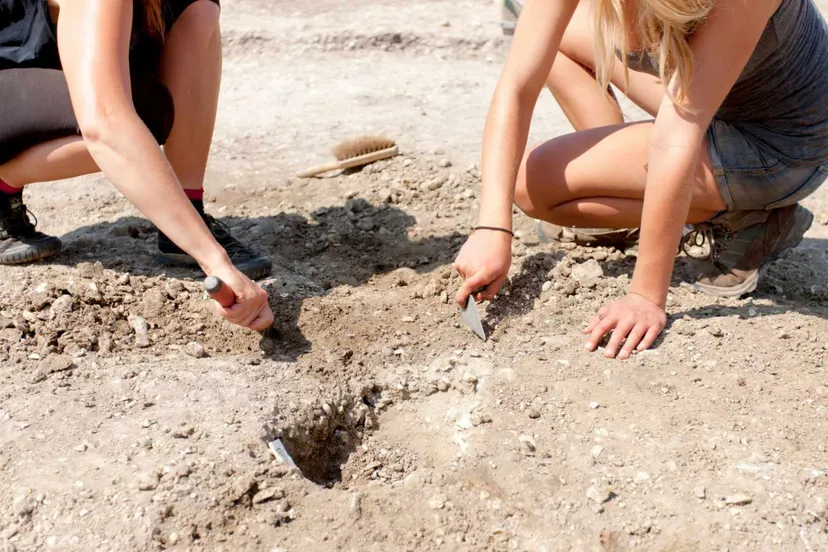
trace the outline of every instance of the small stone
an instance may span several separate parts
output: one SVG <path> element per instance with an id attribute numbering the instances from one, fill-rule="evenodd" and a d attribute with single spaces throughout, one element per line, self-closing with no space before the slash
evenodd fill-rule
<path id="1" fill-rule="evenodd" d="M 596 401 L 593 401 L 589 403 L 589 408 L 594 410 L 599 408 L 601 404 Z"/>
<path id="2" fill-rule="evenodd" d="M 449 178 L 445 175 L 440 175 L 425 183 L 424 182 L 423 189 L 425 191 L 433 191 L 437 190 L 441 188 L 445 185 Z"/>
<path id="3" fill-rule="evenodd" d="M 49 315 L 49 320 L 54 320 L 58 317 L 72 311 L 75 306 L 75 299 L 70 295 L 62 295 L 55 300 L 50 308 Z"/>
<path id="4" fill-rule="evenodd" d="M 148 334 L 149 328 L 147 321 L 142 317 L 134 315 L 129 315 L 128 322 L 135 334 L 135 346 L 139 348 L 146 348 L 151 345 Z"/>
<path id="5" fill-rule="evenodd" d="M 46 373 L 55 373 L 65 371 L 74 368 L 74 363 L 72 359 L 65 355 L 51 355 L 42 361 L 42 370 Z"/>
<path id="6" fill-rule="evenodd" d="M 567 280 L 562 286 L 560 290 L 563 295 L 570 296 L 575 295 L 578 291 L 579 287 L 579 283 L 574 280 Z"/>
<path id="7" fill-rule="evenodd" d="M 605 485 L 591 485 L 586 494 L 587 498 L 598 504 L 602 504 L 610 500 L 612 493 L 610 489 Z"/>
<path id="8" fill-rule="evenodd" d="M 706 490 L 704 486 L 698 486 L 693 489 L 694 496 L 695 496 L 700 499 L 705 499 L 706 497 Z"/>
<path id="9" fill-rule="evenodd" d="M 736 494 L 725 498 L 725 504 L 729 506 L 741 506 L 750 504 L 754 500 L 751 496 L 744 494 Z"/>
<path id="10" fill-rule="evenodd" d="M 650 480 L 650 475 L 646 472 L 640 471 L 642 472 L 637 472 L 634 477 L 633 480 L 636 484 L 640 484 Z"/>
<path id="11" fill-rule="evenodd" d="M 349 505 L 349 509 L 351 516 L 355 519 L 360 519 L 362 516 L 362 499 L 363 495 L 359 492 L 355 492 L 350 496 Z"/>
<path id="12" fill-rule="evenodd" d="M 717 327 L 713 326 L 715 327 L 709 327 L 708 330 L 709 334 L 714 337 L 719 338 L 723 337 L 724 333 L 721 328 Z"/>
<path id="13" fill-rule="evenodd" d="M 527 451 L 532 452 L 536 451 L 536 443 L 533 437 L 526 435 L 519 436 L 519 440 L 524 446 Z"/>
<path id="14" fill-rule="evenodd" d="M 541 417 L 541 409 L 535 406 L 530 406 L 526 411 L 529 418 L 533 419 L 537 419 Z"/>
<path id="15" fill-rule="evenodd" d="M 0 341 L 3 341 L 11 343 L 18 343 L 22 339 L 23 335 L 22 331 L 16 328 L 12 327 L 13 328 L 7 328 L 0 330 Z"/>
<path id="16" fill-rule="evenodd" d="M 160 478 L 158 472 L 153 472 L 149 473 L 146 473 L 139 475 L 137 481 L 138 489 L 141 491 L 150 491 L 155 490 L 158 486 L 160 482 Z"/>
<path id="17" fill-rule="evenodd" d="M 58 537 L 54 536 L 50 536 L 46 538 L 46 542 L 47 546 L 56 546 L 56 545 L 58 541 Z"/>
<path id="18" fill-rule="evenodd" d="M 183 350 L 187 355 L 198 359 L 205 358 L 207 355 L 205 348 L 200 344 L 196 342 L 190 342 L 185 346 Z"/>
<path id="19" fill-rule="evenodd" d="M 543 292 L 547 292 L 551 289 L 553 284 L 552 283 L 551 281 L 545 281 L 542 286 L 542 290 Z"/>
<path id="20" fill-rule="evenodd" d="M 84 452 L 87 450 L 88 446 L 84 443 L 83 443 L 73 447 L 73 450 L 77 452 Z"/>
<path id="21" fill-rule="evenodd" d="M 787 331 L 783 330 L 777 334 L 777 338 L 780 339 L 785 340 L 783 339 L 788 339 L 791 337 L 789 333 Z"/>
<path id="22" fill-rule="evenodd" d="M 590 453 L 593 459 L 597 459 L 605 449 L 606 448 L 600 445 L 596 445 L 591 448 Z"/>
<path id="23" fill-rule="evenodd" d="M 395 270 L 392 274 L 393 279 L 395 286 L 402 287 L 410 285 L 417 277 L 416 271 L 412 269 L 408 268 L 402 268 Z"/>
<path id="24" fill-rule="evenodd" d="M 259 504 L 275 499 L 280 499 L 284 497 L 284 493 L 282 490 L 275 487 L 270 487 L 258 492 L 253 496 L 252 503 L 255 504 Z"/>
<path id="25" fill-rule="evenodd" d="M 452 166 L 452 162 L 448 159 L 444 158 L 439 161 L 438 165 L 442 168 L 448 168 Z M 445 26 L 449 26 L 446 24 L 442 25 Z"/>
<path id="26" fill-rule="evenodd" d="M 173 438 L 184 439 L 188 438 L 195 433 L 195 428 L 191 426 L 185 426 L 177 429 L 173 431 L 172 436 Z"/>
<path id="27" fill-rule="evenodd" d="M 368 232 L 373 230 L 376 226 L 374 220 L 370 218 L 364 218 L 357 222 L 356 227 L 361 230 Z"/>
<path id="28" fill-rule="evenodd" d="M 440 292 L 440 302 L 444 304 L 448 304 L 449 298 L 447 291 L 444 290 Z"/>
<path id="29" fill-rule="evenodd" d="M 583 263 L 577 264 L 572 267 L 571 277 L 580 284 L 584 284 L 595 280 L 604 276 L 603 269 L 597 261 L 593 259 L 589 259 Z"/>
<path id="30" fill-rule="evenodd" d="M 177 466 L 175 470 L 175 475 L 178 479 L 190 476 L 191 471 L 190 466 L 184 462 L 180 462 Z"/>
<path id="31" fill-rule="evenodd" d="M 437 494 L 432 497 L 428 502 L 430 508 L 434 510 L 442 510 L 445 506 L 448 499 L 444 494 Z"/>

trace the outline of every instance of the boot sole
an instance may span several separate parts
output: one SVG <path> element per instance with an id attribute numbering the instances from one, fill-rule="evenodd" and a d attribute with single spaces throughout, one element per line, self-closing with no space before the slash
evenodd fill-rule
<path id="1" fill-rule="evenodd" d="M 695 282 L 694 288 L 708 295 L 725 298 L 737 298 L 755 291 L 758 286 L 761 274 L 769 264 L 779 259 L 800 244 L 805 234 L 811 226 L 814 220 L 813 213 L 801 206 L 797 206 L 797 211 L 793 218 L 793 226 L 786 235 L 763 261 L 759 269 L 752 273 L 742 284 L 732 287 L 724 287 L 707 285 Z M 804 212 L 806 216 L 797 216 L 800 210 Z"/>
<path id="2" fill-rule="evenodd" d="M 272 270 L 272 263 L 266 264 L 259 262 L 252 262 L 248 263 L 242 263 L 233 265 L 240 271 L 253 281 L 265 278 L 271 274 Z M 159 263 L 169 266 L 188 268 L 194 268 L 201 272 L 199 265 L 193 258 L 188 255 L 174 254 L 165 254 L 159 251 L 156 256 Z"/>
<path id="3" fill-rule="evenodd" d="M 53 243 L 40 244 L 37 248 L 33 248 L 16 252 L 7 252 L 0 255 L 0 265 L 8 265 L 10 266 L 28 264 L 47 259 L 56 255 L 62 251 L 62 242 L 56 241 Z"/>

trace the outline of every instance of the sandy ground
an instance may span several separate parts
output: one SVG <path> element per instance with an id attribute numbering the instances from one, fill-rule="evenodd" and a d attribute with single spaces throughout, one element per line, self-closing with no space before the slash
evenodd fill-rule
<path id="1" fill-rule="evenodd" d="M 503 298 L 485 308 L 489 342 L 478 341 L 461 325 L 449 298 L 458 285 L 449 267 L 478 209 L 480 135 L 486 109 L 507 47 L 500 34 L 498 5 L 489 0 L 312 0 L 225 0 L 226 63 L 219 125 L 208 177 L 209 210 L 275 259 L 275 274 L 265 282 L 279 321 L 278 331 L 264 337 L 232 328 L 212 314 L 191 271 L 164 271 L 153 262 L 153 228 L 100 177 L 36 186 L 27 197 L 44 230 L 64 236 L 67 251 L 51 264 L 0 270 L 0 544 L 1 552 L 174 550 L 277 551 L 517 550 L 522 551 L 828 551 L 828 377 L 826 373 L 828 214 L 825 190 L 806 201 L 818 219 L 798 250 L 771 266 L 756 293 L 740 300 L 712 300 L 681 284 L 680 260 L 670 298 L 671 325 L 656 348 L 621 364 L 584 351 L 578 331 L 602 303 L 624 293 L 635 259 L 612 249 L 564 248 L 538 243 L 531 222 L 519 215 L 512 280 Z M 304 182 L 291 178 L 295 170 L 328 158 L 328 149 L 341 138 L 382 131 L 398 141 L 404 155 L 356 173 Z M 570 131 L 558 108 L 545 93 L 532 128 L 533 142 Z M 302 471 L 275 462 L 265 443 L 281 437 Z"/>

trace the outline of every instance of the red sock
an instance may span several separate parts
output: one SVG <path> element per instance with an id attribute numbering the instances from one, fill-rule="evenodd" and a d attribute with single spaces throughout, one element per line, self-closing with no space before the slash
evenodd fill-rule
<path id="1" fill-rule="evenodd" d="M 204 195 L 204 188 L 198 189 L 184 189 L 186 196 L 192 201 L 203 201 Z"/>
<path id="2" fill-rule="evenodd" d="M 22 188 L 16 188 L 9 185 L 0 178 L 0 193 L 12 195 L 16 194 L 21 192 Z"/>

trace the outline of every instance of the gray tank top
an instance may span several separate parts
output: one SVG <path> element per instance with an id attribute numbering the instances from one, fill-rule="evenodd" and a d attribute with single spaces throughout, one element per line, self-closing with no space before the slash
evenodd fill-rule
<path id="1" fill-rule="evenodd" d="M 716 114 L 716 118 L 731 124 L 768 153 L 789 166 L 800 167 L 812 167 L 828 164 L 828 26 L 812 0 L 784 0 L 770 20 L 747 65 Z M 627 57 L 630 69 L 659 75 L 657 60 L 649 54 L 630 53 Z"/>

